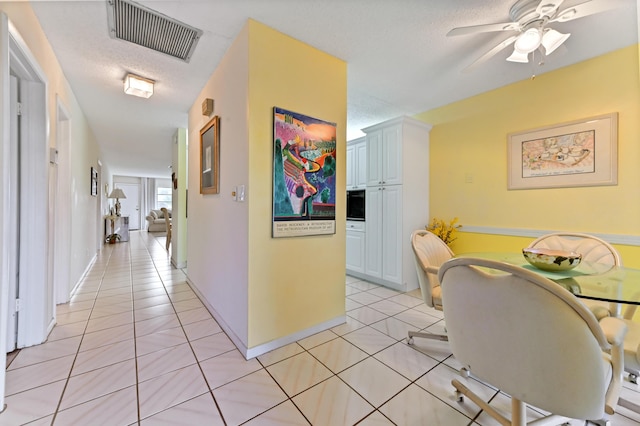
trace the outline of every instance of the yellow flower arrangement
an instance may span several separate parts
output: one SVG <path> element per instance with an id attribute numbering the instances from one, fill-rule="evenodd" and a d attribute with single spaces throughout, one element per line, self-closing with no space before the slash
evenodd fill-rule
<path id="1" fill-rule="evenodd" d="M 443 219 L 433 218 L 430 225 L 426 226 L 425 228 L 437 236 L 444 242 L 449 245 L 457 239 L 456 234 L 458 229 L 462 227 L 462 225 L 458 224 L 458 218 L 454 217 L 448 224 Z"/>

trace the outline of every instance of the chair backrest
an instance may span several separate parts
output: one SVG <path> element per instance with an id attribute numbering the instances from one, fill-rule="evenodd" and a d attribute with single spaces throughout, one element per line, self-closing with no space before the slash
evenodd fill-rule
<path id="1" fill-rule="evenodd" d="M 440 292 L 440 283 L 437 276 L 439 267 L 446 261 L 453 257 L 453 253 L 449 247 L 438 237 L 434 234 L 426 230 L 417 230 L 412 233 L 411 238 L 411 242 L 414 254 L 415 265 L 422 296 L 426 305 L 438 309 L 442 310 L 442 304 Z"/>
<path id="2" fill-rule="evenodd" d="M 584 261 L 618 266 L 622 264 L 621 257 L 615 248 L 607 242 L 599 238 L 592 235 L 580 233 L 550 233 L 542 236 L 533 241 L 528 248 L 544 248 L 571 251 L 582 254 Z"/>
<path id="3" fill-rule="evenodd" d="M 166 227 L 166 231 L 169 232 L 171 231 L 171 219 L 167 209 L 163 207 L 162 206 L 161 210 L 163 213 L 163 214 L 165 221 Z"/>
<path id="4" fill-rule="evenodd" d="M 542 248 L 571 251 L 582 254 L 584 261 L 609 265 L 618 266 L 622 266 L 622 261 L 620 256 L 616 249 L 609 243 L 595 236 L 582 233 L 574 233 L 562 232 L 560 233 L 552 233 L 544 235 L 531 242 L 528 248 Z M 609 303 L 608 306 L 602 302 L 590 302 L 587 303 L 599 312 L 595 306 L 602 305 L 601 309 L 605 309 L 606 315 L 621 316 L 622 306 L 618 303 Z M 624 315 L 633 315 L 634 309 L 629 307 Z"/>
<path id="5" fill-rule="evenodd" d="M 169 246 L 170 246 L 172 234 L 171 223 L 171 219 L 167 209 L 163 207 L 161 210 L 163 212 L 165 221 L 166 229 L 166 249 L 168 250 Z"/>
<path id="6" fill-rule="evenodd" d="M 603 351 L 610 348 L 602 330 L 593 314 L 569 292 L 554 282 L 521 267 L 489 260 L 470 258 L 455 258 L 440 266 L 439 277 L 442 284 L 444 318 L 453 355 L 477 377 L 514 397 L 551 413 L 578 419 L 601 419 L 604 415 L 606 394 L 611 376 L 603 361 Z"/>

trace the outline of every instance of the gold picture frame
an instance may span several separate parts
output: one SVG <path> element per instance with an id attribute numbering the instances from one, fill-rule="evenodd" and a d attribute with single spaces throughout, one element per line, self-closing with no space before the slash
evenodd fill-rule
<path id="1" fill-rule="evenodd" d="M 603 115 L 522 132 L 508 134 L 508 190 L 611 185 L 617 185 L 617 129 L 618 113 L 612 113 Z"/>
<path id="2" fill-rule="evenodd" d="M 200 194 L 219 194 L 219 116 L 214 116 L 200 131 L 200 162 L 201 166 L 200 175 Z"/>

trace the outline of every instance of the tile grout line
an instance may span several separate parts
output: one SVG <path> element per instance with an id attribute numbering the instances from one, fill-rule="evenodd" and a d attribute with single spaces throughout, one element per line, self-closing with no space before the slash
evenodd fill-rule
<path id="1" fill-rule="evenodd" d="M 443 359 L 439 360 L 428 355 L 412 347 L 414 345 L 407 345 L 412 349 L 436 361 L 438 363 L 414 380 L 412 380 L 409 384 L 380 405 L 380 407 L 387 403 L 397 396 L 403 391 L 413 384 L 414 384 L 428 393 L 435 398 L 441 401 L 446 404 L 446 401 L 445 401 L 420 385 L 416 382 L 433 370 L 441 365 L 443 365 L 448 368 L 452 368 L 444 362 L 453 356 L 452 353 Z M 380 320 L 370 324 L 365 324 L 365 327 L 370 327 L 374 324 L 384 321 L 390 318 L 395 318 L 396 315 L 406 312 L 415 308 L 411 307 L 394 315 L 388 315 L 384 312 L 380 312 L 388 316 L 387 318 Z M 450 406 L 455 410 L 459 412 L 463 415 L 470 419 L 470 425 L 482 414 L 483 410 L 480 410 L 472 419 L 463 412 L 454 407 Z M 430 325 L 421 329 L 419 328 L 420 331 L 424 331 L 434 325 L 444 320 L 444 319 L 433 317 L 437 319 L 437 321 Z M 378 360 L 388 368 L 406 378 L 405 376 L 394 368 Z M 402 342 L 403 338 L 397 341 L 397 342 L 390 346 L 375 353 L 378 353 L 379 353 L 398 343 Z M 367 293 L 376 289 L 361 290 L 360 293 Z M 497 394 L 501 391 L 497 390 L 495 394 L 489 399 L 492 400 L 497 396 Z M 396 296 L 388 296 L 380 300 L 388 300 Z M 372 304 L 362 305 L 368 307 L 377 311 L 375 307 L 369 306 Z M 414 326 L 414 325 L 406 322 L 401 319 L 396 319 L 407 324 Z M 374 356 L 375 354 L 369 356 L 377 360 Z M 379 302 L 377 300 L 374 304 Z M 476 380 L 471 377 L 470 379 Z M 379 406 L 376 410 L 378 411 Z M 426 314 L 430 316 L 432 315 Z M 351 368 L 352 366 L 348 367 Z"/>
<path id="2" fill-rule="evenodd" d="M 193 347 L 192 343 L 185 330 L 183 323 L 178 314 L 173 300 L 168 292 L 164 281 L 158 270 L 155 260 L 149 251 L 149 247 L 145 244 L 144 244 L 156 271 L 158 274 L 159 279 L 168 298 L 171 304 L 173 311 L 176 316 L 178 322 L 196 362 L 199 370 L 204 380 L 208 390 L 208 392 L 211 396 L 214 402 L 216 408 L 224 424 L 227 425 L 227 422 L 213 393 L 203 369 Z M 166 408 L 160 412 L 164 411 L 173 407 L 174 406 Z M 197 295 L 196 293 L 196 298 L 200 300 Z M 154 240 L 158 241 L 155 237 Z M 139 417 L 139 423 L 141 420 Z"/>
<path id="3" fill-rule="evenodd" d="M 307 422 L 311 425 L 314 425 L 301 410 L 298 406 L 293 400 L 293 396 L 289 396 L 288 394 L 279 382 L 275 378 L 263 363 L 256 357 L 256 361 L 260 364 L 261 368 L 269 375 L 274 382 L 282 391 L 287 398 L 275 406 L 257 414 L 251 418 L 242 423 L 242 425 L 258 417 L 268 411 L 283 404 L 288 401 L 290 401 Z M 270 365 L 274 365 L 280 362 L 298 355 L 303 352 L 291 356 Z M 303 348 L 305 351 L 307 350 Z"/>
<path id="4" fill-rule="evenodd" d="M 397 396 L 403 391 L 413 384 L 414 384 L 431 395 L 433 397 L 441 401 L 446 404 L 446 401 L 418 384 L 417 381 L 441 365 L 443 365 L 447 368 L 453 368 L 445 363 L 446 360 L 454 356 L 451 354 L 440 361 L 412 347 L 412 349 L 428 357 L 433 359 L 438 362 L 438 363 L 414 380 L 409 384 L 379 406 L 382 406 L 390 401 Z M 452 406 L 451 407 L 455 410 L 459 412 L 466 417 L 470 419 L 469 425 L 473 425 L 479 417 L 484 411 L 482 409 L 472 418 L 460 410 Z M 370 324 L 365 324 L 365 327 L 384 321 L 389 318 L 393 318 L 400 313 L 403 313 L 415 308 L 411 307 L 394 315 L 388 315 L 384 312 L 378 311 L 388 316 L 386 319 L 383 319 Z M 494 400 L 499 394 L 501 390 L 489 387 L 495 391 L 488 402 Z M 434 323 L 424 328 L 419 330 L 424 331 L 434 325 L 445 320 L 440 318 L 436 318 L 439 319 Z M 402 374 L 392 367 L 388 365 L 383 363 L 387 367 L 404 377 Z M 378 310 L 374 307 L 370 306 L 372 303 L 367 304 L 361 307 L 368 307 L 377 311 Z M 362 290 L 358 293 L 367 293 L 376 289 L 370 289 L 368 290 Z M 380 300 L 388 300 L 396 296 L 388 296 Z M 477 381 L 482 384 L 485 384 L 470 376 L 469 379 Z M 398 320 L 406 323 L 413 326 L 413 324 L 408 323 L 400 319 Z M 403 338 L 396 343 L 396 344 L 402 342 Z M 369 356 L 377 360 L 373 355 Z M 379 303 L 377 301 L 372 304 Z M 376 352 L 379 353 L 383 350 Z M 413 345 L 407 345 L 410 347 Z M 378 411 L 377 407 L 375 411 Z M 359 309 L 359 307 L 355 309 Z M 352 366 L 348 367 L 351 368 Z M 380 414 L 384 415 L 383 413 Z M 364 419 L 360 420 L 363 421 Z"/>
<path id="5" fill-rule="evenodd" d="M 299 355 L 304 352 L 308 354 L 315 360 L 332 373 L 332 375 L 309 387 L 290 397 L 280 384 L 271 374 L 260 360 L 257 360 L 272 378 L 307 421 L 311 423 L 293 400 L 293 398 L 321 384 L 334 377 L 338 379 L 359 396 L 373 408 L 373 411 L 369 413 L 361 419 L 356 422 L 356 424 L 361 423 L 375 412 L 379 413 L 389 421 L 394 422 L 381 412 L 380 413 L 379 409 L 413 384 L 414 384 L 434 397 L 446 404 L 441 398 L 420 386 L 416 382 L 430 372 L 442 364 L 448 368 L 452 368 L 444 362 L 452 356 L 450 355 L 441 360 L 436 359 L 413 348 L 412 349 L 432 359 L 437 362 L 434 366 L 413 380 L 406 377 L 392 367 L 377 359 L 375 355 L 397 344 L 402 342 L 403 338 L 399 340 L 389 335 L 395 342 L 371 354 L 344 338 L 345 335 L 355 332 L 357 329 L 343 335 L 338 335 L 334 338 L 309 348 L 308 349 L 296 342 L 304 351 L 280 360 L 270 365 L 274 365 Z M 409 380 L 409 383 L 394 394 L 377 407 L 339 376 L 339 374 L 371 358 L 379 362 L 402 377 Z M 337 373 L 333 372 L 329 367 L 311 353 L 310 350 L 339 338 L 367 354 L 367 357 L 351 365 Z M 378 311 L 388 317 L 370 324 L 366 324 L 360 328 L 369 327 L 377 331 L 375 328 L 371 327 L 372 324 L 384 321 L 387 319 L 395 317 L 395 315 L 389 315 L 383 312 Z M 459 412 L 466 417 L 473 423 L 474 419 L 469 418 L 466 414 L 455 408 L 450 406 L 454 410 Z M 427 328 L 443 320 L 434 316 L 436 322 L 422 329 Z M 392 295 L 394 296 L 382 297 L 380 301 L 389 299 L 398 295 Z M 399 313 L 405 312 L 412 309 L 412 307 L 408 307 Z M 251 418 L 253 419 L 264 413 L 260 413 Z M 360 292 L 368 292 L 373 289 L 363 290 Z M 372 308 L 367 304 L 366 306 Z M 406 324 L 413 325 L 405 322 Z M 476 417 L 480 414 L 479 412 Z"/>
<path id="6" fill-rule="evenodd" d="M 65 384 L 62 390 L 51 421 L 51 425 L 53 425 L 60 410 L 62 401 L 70 380 L 72 376 L 72 372 L 78 357 L 82 343 L 84 340 L 91 316 L 95 307 L 101 286 L 102 287 L 108 266 L 111 261 L 111 257 L 113 253 L 113 248 L 109 253 L 107 260 L 102 271 L 100 282 L 96 290 L 96 291 L 91 308 L 91 311 L 86 321 L 86 323 L 72 363 L 69 369 L 69 372 L 65 380 Z M 82 280 L 85 280 L 89 273 L 93 271 L 94 263 L 93 267 L 86 273 Z M 70 301 L 67 303 L 71 303 L 71 299 Z"/>
<path id="7" fill-rule="evenodd" d="M 128 259 L 130 275 L 130 284 L 131 306 L 131 315 L 133 327 L 133 342 L 134 356 L 135 376 L 137 419 L 137 424 L 139 425 L 141 421 L 140 395 L 139 388 L 138 359 L 137 337 L 136 330 L 136 322 L 134 289 L 133 274 L 133 262 L 131 246 L 131 242 L 132 238 L 131 237 L 128 243 L 129 255 L 129 259 Z"/>

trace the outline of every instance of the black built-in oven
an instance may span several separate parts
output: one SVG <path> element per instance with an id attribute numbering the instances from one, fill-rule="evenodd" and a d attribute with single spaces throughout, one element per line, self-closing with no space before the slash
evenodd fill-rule
<path id="1" fill-rule="evenodd" d="M 361 221 L 365 221 L 365 189 L 359 190 L 347 190 L 347 220 Z"/>

